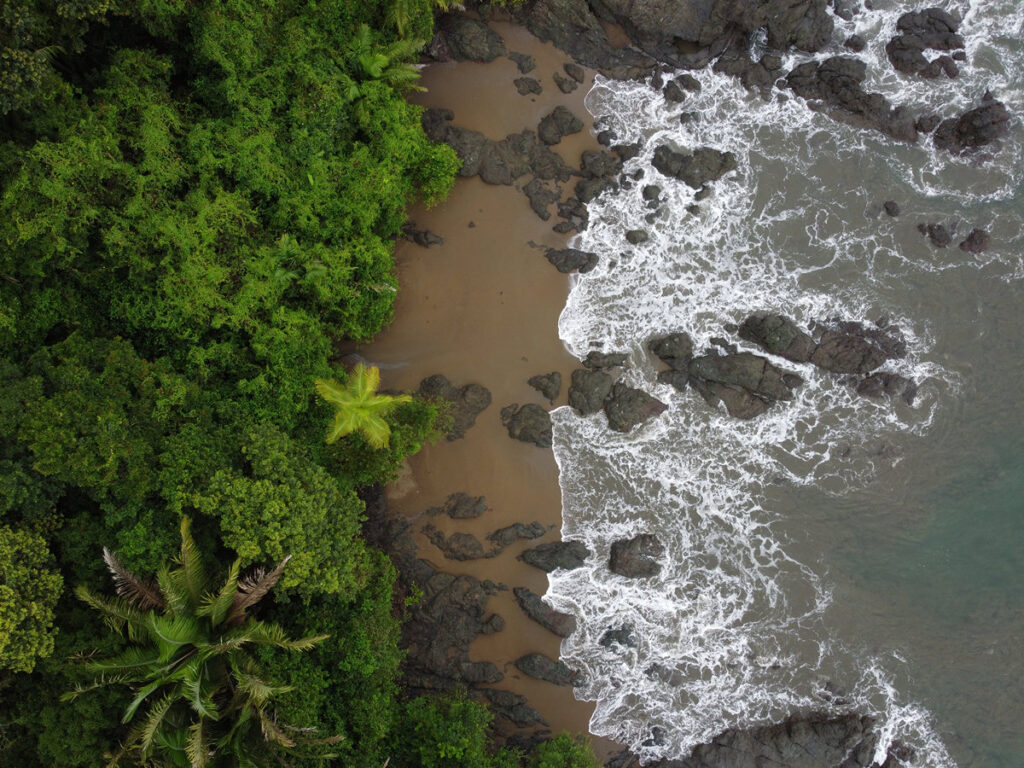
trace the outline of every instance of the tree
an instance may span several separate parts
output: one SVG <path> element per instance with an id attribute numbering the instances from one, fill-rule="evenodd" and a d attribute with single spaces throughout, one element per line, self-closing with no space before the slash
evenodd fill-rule
<path id="1" fill-rule="evenodd" d="M 43 538 L 29 531 L 15 530 L 3 525 L 0 529 L 0 668 L 21 672 L 31 672 L 38 658 L 49 656 L 54 648 L 53 628 L 54 608 L 61 592 L 63 581 L 60 575 L 49 567 L 52 559 Z"/>
<path id="2" fill-rule="evenodd" d="M 389 446 L 390 428 L 384 417 L 401 404 L 410 402 L 412 398 L 408 395 L 393 396 L 377 394 L 380 378 L 379 369 L 373 366 L 368 368 L 361 363 L 357 363 L 344 386 L 333 380 L 318 379 L 315 383 L 316 389 L 323 399 L 337 408 L 326 438 L 328 445 L 335 442 L 341 437 L 358 430 L 375 449 Z"/>
<path id="3" fill-rule="evenodd" d="M 121 752 L 112 757 L 115 765 L 126 759 L 178 766 L 236 765 L 240 766 L 279 765 L 283 754 L 303 749 L 320 750 L 337 739 L 321 739 L 278 722 L 271 703 L 290 688 L 267 681 L 249 648 L 267 646 L 306 652 L 327 637 L 322 635 L 291 640 L 278 625 L 261 622 L 247 614 L 279 581 L 289 558 L 268 572 L 262 568 L 240 578 L 238 561 L 232 564 L 224 584 L 216 589 L 207 577 L 200 554 L 193 541 L 188 517 L 181 519 L 181 549 L 174 568 L 163 567 L 154 579 L 143 579 L 128 571 L 111 551 L 104 549 L 104 560 L 113 577 L 118 597 L 111 599 L 95 594 L 82 585 L 75 590 L 78 598 L 102 614 L 108 626 L 127 637 L 129 648 L 110 658 L 85 660 L 84 669 L 95 677 L 91 683 L 78 685 L 63 698 L 71 700 L 88 691 L 112 685 L 129 685 L 135 694 L 123 714 L 122 724 L 133 723 Z"/>

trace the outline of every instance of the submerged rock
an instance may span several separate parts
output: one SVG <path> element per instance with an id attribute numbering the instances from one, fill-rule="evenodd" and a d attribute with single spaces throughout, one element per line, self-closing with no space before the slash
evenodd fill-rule
<path id="1" fill-rule="evenodd" d="M 984 230 L 977 228 L 973 228 L 964 241 L 959 242 L 959 248 L 964 251 L 977 254 L 987 250 L 991 244 L 991 237 Z"/>
<path id="2" fill-rule="evenodd" d="M 560 393 L 561 385 L 561 374 L 557 370 L 547 374 L 533 376 L 527 382 L 530 386 L 537 390 L 552 404 Z"/>
<path id="3" fill-rule="evenodd" d="M 611 376 L 601 371 L 576 370 L 572 374 L 568 395 L 569 404 L 582 415 L 589 415 L 602 410 L 605 401 L 610 394 L 613 386 L 613 380 Z"/>
<path id="4" fill-rule="evenodd" d="M 449 495 L 442 506 L 428 509 L 425 514 L 429 516 L 446 515 L 452 519 L 472 519 L 480 517 L 488 508 L 485 497 L 481 496 L 474 497 L 462 492 L 458 492 Z"/>
<path id="5" fill-rule="evenodd" d="M 603 406 L 611 429 L 621 432 L 628 432 L 641 423 L 667 410 L 667 405 L 641 390 L 630 387 L 622 383 L 615 383 L 612 388 L 610 396 L 605 400 Z"/>
<path id="6" fill-rule="evenodd" d="M 641 534 L 628 540 L 617 541 L 612 544 L 609 562 L 609 570 L 617 574 L 630 578 L 644 578 L 659 575 L 662 565 L 657 561 L 665 554 L 665 548 L 653 534 Z"/>
<path id="7" fill-rule="evenodd" d="M 420 394 L 426 397 L 436 397 L 446 400 L 451 404 L 450 409 L 452 424 L 446 437 L 449 441 L 464 437 L 467 430 L 475 424 L 477 415 L 491 404 L 491 393 L 479 384 L 471 383 L 460 388 L 453 385 L 447 378 L 440 374 L 436 374 L 421 381 L 419 389 Z"/>
<path id="8" fill-rule="evenodd" d="M 539 447 L 550 447 L 552 443 L 552 430 L 550 417 L 547 411 L 538 405 L 530 403 L 520 407 L 516 404 L 509 405 L 501 411 L 502 424 L 506 427 L 510 436 L 514 439 L 535 444 Z"/>
<path id="9" fill-rule="evenodd" d="M 570 614 L 564 613 L 556 610 L 543 601 L 541 596 L 524 587 L 515 587 L 513 592 L 519 605 L 529 618 L 560 637 L 566 638 L 573 633 L 577 627 L 576 618 Z"/>
<path id="10" fill-rule="evenodd" d="M 593 370 L 601 370 L 616 367 L 620 367 L 624 366 L 628 358 L 627 353 L 604 353 L 596 351 L 590 351 L 581 363 L 588 369 Z"/>
<path id="11" fill-rule="evenodd" d="M 403 228 L 403 234 L 406 239 L 422 247 L 428 248 L 435 245 L 440 245 L 444 243 L 444 239 L 440 236 L 427 229 L 416 229 L 414 222 L 408 222 Z"/>
<path id="12" fill-rule="evenodd" d="M 604 632 L 598 642 L 600 646 L 609 647 L 615 644 L 634 649 L 637 645 L 637 640 L 633 632 L 633 628 L 627 625 L 622 627 L 609 629 Z"/>
<path id="13" fill-rule="evenodd" d="M 878 398 L 885 396 L 894 397 L 900 397 L 911 406 L 917 394 L 918 387 L 916 383 L 900 375 L 888 372 L 879 372 L 870 375 L 857 383 L 855 389 L 858 394 L 869 397 Z"/>
<path id="14" fill-rule="evenodd" d="M 533 653 L 521 657 L 514 662 L 517 669 L 531 677 L 562 686 L 576 686 L 579 682 L 579 674 L 560 661 L 555 661 L 540 653 Z"/>
<path id="15" fill-rule="evenodd" d="M 542 544 L 534 548 L 526 550 L 517 558 L 548 573 L 560 569 L 571 570 L 582 566 L 592 553 L 582 542 L 571 540 Z"/>

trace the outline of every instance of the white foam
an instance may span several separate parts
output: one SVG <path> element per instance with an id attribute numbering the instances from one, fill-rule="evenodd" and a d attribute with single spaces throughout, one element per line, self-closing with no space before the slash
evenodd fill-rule
<path id="1" fill-rule="evenodd" d="M 728 727 L 767 724 L 807 708 L 841 708 L 821 697 L 825 678 L 853 685 L 847 707 L 879 716 L 885 746 L 896 738 L 916 747 L 926 766 L 953 765 L 925 710 L 894 688 L 890 659 L 874 658 L 826 625 L 830 588 L 818 565 L 789 557 L 774 514 L 761 502 L 771 484 L 812 484 L 836 494 L 870 481 L 884 455 L 839 447 L 869 445 L 886 436 L 924 434 L 943 394 L 954 395 L 961 383 L 932 356 L 933 330 L 895 305 L 887 286 L 912 274 L 983 267 L 1005 280 L 1021 277 L 1021 248 L 1000 248 L 979 257 L 900 245 L 893 220 L 863 215 L 872 205 L 862 179 L 887 179 L 907 196 L 922 196 L 937 216 L 950 215 L 950 191 L 982 206 L 1009 200 L 1023 177 L 1017 131 L 999 152 L 1014 159 L 1006 167 L 972 166 L 928 148 L 895 145 L 884 137 L 833 122 L 792 96 L 762 101 L 729 78 L 706 71 L 697 74 L 703 90 L 675 107 L 644 83 L 597 80 L 585 103 L 623 143 L 642 142 L 641 153 L 624 167 L 647 175 L 631 189 L 603 197 L 590 205 L 591 224 L 572 244 L 602 256 L 594 271 L 575 278 L 558 330 L 569 351 L 582 358 L 599 341 L 604 349 L 631 352 L 626 379 L 670 404 L 666 414 L 625 436 L 609 431 L 602 417 L 581 418 L 565 406 L 551 413 L 563 500 L 563 537 L 584 540 L 595 554 L 584 568 L 550 575 L 549 603 L 578 617 L 578 630 L 562 643 L 562 658 L 586 677 L 576 695 L 597 702 L 590 729 L 628 745 L 643 758 L 680 757 Z M 701 349 L 718 335 L 744 345 L 722 327 L 763 309 L 783 312 L 804 327 L 831 316 L 868 320 L 886 314 L 908 337 L 909 355 L 884 367 L 923 383 L 915 406 L 864 399 L 816 368 L 776 361 L 806 379 L 794 400 L 746 423 L 711 410 L 693 391 L 680 393 L 655 381 L 655 365 L 643 347 L 651 336 L 684 329 Z M 855 31 L 869 38 L 869 86 L 895 101 L 952 114 L 976 104 L 978 83 L 989 82 L 1011 109 L 1020 105 L 1020 61 L 983 73 L 986 45 L 997 45 L 995 7 L 971 7 L 963 24 L 970 60 L 960 80 L 940 84 L 954 95 L 935 96 L 935 83 L 917 83 L 892 72 L 882 49 L 903 9 L 860 15 L 836 32 L 839 40 Z M 735 153 L 739 171 L 715 183 L 696 216 L 685 213 L 695 191 L 652 170 L 653 151 L 664 143 L 683 149 L 707 146 Z M 610 544 L 641 532 L 654 532 L 668 549 L 662 573 L 654 579 L 628 580 L 606 570 Z M 977 225 L 1008 234 L 1003 243 L 1019 245 L 1021 212 L 1002 211 Z M 646 183 L 662 187 L 662 216 L 650 225 L 640 189 Z M 632 626 L 636 648 L 598 644 L 605 630 Z M 651 236 L 642 246 L 627 245 L 624 231 L 641 227 Z M 698 119 L 681 125 L 678 114 L 698 112 Z M 653 727 L 664 729 L 664 740 L 651 741 Z"/>

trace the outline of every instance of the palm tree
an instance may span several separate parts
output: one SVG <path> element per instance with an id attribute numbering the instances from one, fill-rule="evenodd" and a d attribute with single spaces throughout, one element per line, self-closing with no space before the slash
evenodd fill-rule
<path id="1" fill-rule="evenodd" d="M 376 366 L 366 367 L 361 363 L 357 363 L 344 386 L 333 380 L 318 379 L 315 383 L 316 389 L 322 398 L 337 408 L 334 418 L 328 430 L 326 442 L 331 445 L 341 437 L 356 431 L 361 432 L 371 447 L 378 449 L 389 446 L 390 428 L 384 417 L 400 404 L 409 402 L 413 399 L 408 395 L 387 395 L 377 394 L 381 374 Z"/>
<path id="2" fill-rule="evenodd" d="M 312 731 L 280 724 L 271 705 L 274 697 L 291 689 L 268 682 L 248 649 L 262 645 L 297 651 L 310 650 L 327 636 L 290 639 L 278 625 L 261 622 L 247 614 L 279 581 L 289 557 L 268 572 L 261 568 L 241 578 L 237 559 L 230 567 L 225 583 L 214 590 L 192 538 L 188 517 L 181 522 L 181 549 L 173 568 L 164 565 L 154 579 L 143 579 L 126 569 L 112 552 L 104 547 L 103 556 L 113 579 L 118 597 L 109 599 L 79 585 L 75 595 L 102 614 L 109 627 L 126 636 L 130 647 L 116 656 L 104 659 L 86 658 L 83 666 L 94 678 L 63 696 L 67 701 L 91 690 L 112 685 L 127 685 L 135 692 L 123 715 L 122 724 L 133 724 L 119 753 L 110 756 L 110 766 L 130 758 L 135 764 L 158 766 L 239 766 L 280 765 L 286 754 L 312 751 L 325 758 L 324 747 L 341 738 L 316 738 Z"/>

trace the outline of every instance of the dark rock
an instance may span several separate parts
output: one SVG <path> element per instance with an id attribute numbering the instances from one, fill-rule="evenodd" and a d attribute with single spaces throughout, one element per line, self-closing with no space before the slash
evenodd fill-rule
<path id="1" fill-rule="evenodd" d="M 552 432 L 550 416 L 547 411 L 538 405 L 530 403 L 520 407 L 516 404 L 509 405 L 501 411 L 502 424 L 506 427 L 510 436 L 514 439 L 535 444 L 539 447 L 550 447 L 552 443 Z"/>
<path id="2" fill-rule="evenodd" d="M 734 45 L 729 47 L 714 63 L 713 70 L 738 78 L 745 87 L 752 90 L 759 90 L 766 99 L 775 78 L 766 67 L 751 58 L 748 48 L 737 41 Z"/>
<path id="3" fill-rule="evenodd" d="M 614 380 L 607 374 L 601 371 L 575 370 L 572 375 L 568 395 L 569 404 L 582 415 L 588 415 L 598 412 L 603 408 L 604 402 L 611 392 Z"/>
<path id="4" fill-rule="evenodd" d="M 439 245 L 444 243 L 444 239 L 427 229 L 416 229 L 413 222 L 408 222 L 403 228 L 403 234 L 406 239 L 424 248 L 428 248 L 434 245 Z"/>
<path id="5" fill-rule="evenodd" d="M 543 537 L 547 532 L 547 528 L 539 522 L 533 522 L 527 525 L 520 523 L 515 523 L 497 530 L 486 537 L 501 550 L 521 539 L 532 540 Z"/>
<path id="6" fill-rule="evenodd" d="M 521 74 L 527 74 L 535 69 L 536 65 L 534 58 L 530 55 L 517 52 L 509 52 L 508 57 L 516 64 L 518 69 Z"/>
<path id="7" fill-rule="evenodd" d="M 535 176 L 523 189 L 530 202 L 531 208 L 542 220 L 548 220 L 551 214 L 548 209 L 550 205 L 559 201 L 561 197 L 561 187 L 555 182 L 542 180 Z"/>
<path id="8" fill-rule="evenodd" d="M 583 129 L 583 122 L 565 107 L 560 105 L 542 119 L 538 127 L 538 135 L 541 141 L 548 145 L 558 144 L 565 135 L 577 133 Z"/>
<path id="9" fill-rule="evenodd" d="M 951 57 L 945 55 L 929 61 L 924 52 L 929 49 L 948 51 L 964 48 L 963 38 L 957 34 L 958 22 L 946 12 L 938 8 L 928 8 L 920 11 L 905 13 L 897 21 L 898 34 L 887 43 L 886 52 L 890 62 L 899 72 L 933 79 L 944 73 L 951 78 L 959 73 Z"/>
<path id="10" fill-rule="evenodd" d="M 951 118 L 940 123 L 933 137 L 936 147 L 958 154 L 990 143 L 1002 137 L 1008 132 L 1010 116 L 1002 102 L 993 100 L 967 112 L 955 119 Z"/>
<path id="11" fill-rule="evenodd" d="M 662 90 L 663 95 L 666 101 L 670 103 L 680 103 L 684 101 L 686 97 L 686 93 L 684 91 L 678 84 L 671 80 Z"/>
<path id="12" fill-rule="evenodd" d="M 500 36 L 492 30 L 483 22 L 461 14 L 451 14 L 443 17 L 440 26 L 452 55 L 457 60 L 468 60 L 488 62 L 506 54 L 505 46 Z"/>
<path id="13" fill-rule="evenodd" d="M 506 625 L 504 618 L 497 614 L 491 614 L 484 622 L 481 630 L 481 634 L 488 635 L 503 631 Z"/>
<path id="14" fill-rule="evenodd" d="M 861 336 L 830 330 L 823 332 L 818 345 L 810 359 L 812 363 L 827 370 L 838 373 L 868 373 L 882 364 L 887 358 L 883 351 L 866 339 Z"/>
<path id="15" fill-rule="evenodd" d="M 939 224 L 932 223 L 925 225 L 924 233 L 928 236 L 931 243 L 936 247 L 947 247 L 951 242 L 951 236 L 945 226 Z"/>
<path id="16" fill-rule="evenodd" d="M 528 676 L 562 686 L 573 686 L 579 683 L 579 674 L 568 667 L 560 661 L 555 661 L 542 654 L 532 653 L 521 657 L 514 662 L 516 668 Z"/>
<path id="17" fill-rule="evenodd" d="M 883 208 L 887 215 L 891 217 L 895 217 L 899 216 L 901 212 L 900 207 L 895 201 L 889 200 L 883 203 Z"/>
<path id="18" fill-rule="evenodd" d="M 641 143 L 638 142 L 629 144 L 618 144 L 611 147 L 611 149 L 623 163 L 639 155 L 642 148 Z M 635 179 L 644 177 L 642 169 L 634 173 L 633 178 Z"/>
<path id="19" fill-rule="evenodd" d="M 639 229 L 634 230 L 630 230 L 626 232 L 625 239 L 631 244 L 635 245 L 644 243 L 649 239 L 649 235 L 646 230 Z"/>
<path id="20" fill-rule="evenodd" d="M 582 84 L 585 80 L 585 71 L 580 65 L 571 62 L 563 64 L 563 68 L 567 75 L 577 82 Z"/>
<path id="21" fill-rule="evenodd" d="M 577 629 L 577 623 L 574 616 L 555 610 L 543 601 L 542 597 L 526 588 L 516 587 L 513 592 L 520 607 L 531 619 L 558 636 L 565 638 L 572 634 Z"/>
<path id="22" fill-rule="evenodd" d="M 642 193 L 643 199 L 649 202 L 655 202 L 659 200 L 661 189 L 659 186 L 653 185 L 645 185 L 642 189 Z"/>
<path id="23" fill-rule="evenodd" d="M 617 185 L 613 179 L 607 178 L 588 178 L 577 182 L 574 191 L 577 198 L 584 203 L 590 202 L 598 197 L 606 191 L 617 189 Z"/>
<path id="24" fill-rule="evenodd" d="M 603 130 L 598 133 L 596 137 L 597 142 L 602 145 L 607 147 L 612 144 L 617 135 L 614 131 L 609 129 L 607 130 Z"/>
<path id="25" fill-rule="evenodd" d="M 467 683 L 476 684 L 488 684 L 500 682 L 504 677 L 494 664 L 490 662 L 477 662 L 465 661 L 459 663 L 458 667 L 461 679 Z M 480 634 L 486 634 L 485 631 Z"/>
<path id="26" fill-rule="evenodd" d="M 426 524 L 422 530 L 430 542 L 440 549 L 446 559 L 464 561 L 483 558 L 486 556 L 483 546 L 479 540 L 471 534 L 457 533 L 447 536 L 431 524 Z"/>
<path id="27" fill-rule="evenodd" d="M 546 180 L 552 180 L 556 179 L 563 182 L 567 181 L 574 173 L 565 163 L 559 154 L 546 145 L 534 142 L 528 147 L 527 164 L 537 177 Z M 529 136 L 533 137 L 533 133 L 527 132 Z"/>
<path id="28" fill-rule="evenodd" d="M 450 494 L 442 506 L 430 508 L 424 513 L 428 516 L 446 515 L 452 519 L 472 519 L 480 517 L 488 508 L 485 497 L 481 496 L 474 497 L 462 492 Z"/>
<path id="29" fill-rule="evenodd" d="M 782 69 L 782 59 L 780 56 L 773 54 L 767 54 L 762 57 L 760 64 L 768 71 L 773 73 Z"/>
<path id="30" fill-rule="evenodd" d="M 623 160 L 610 152 L 588 150 L 583 152 L 581 156 L 580 171 L 586 179 L 604 179 L 617 176 L 622 171 Z"/>
<path id="31" fill-rule="evenodd" d="M 688 384 L 688 373 L 684 371 L 670 369 L 658 373 L 657 380 L 660 383 L 672 386 L 679 391 L 684 391 Z"/>
<path id="32" fill-rule="evenodd" d="M 887 372 L 878 372 L 870 375 L 857 383 L 856 392 L 861 395 L 876 398 L 880 398 L 884 395 L 891 397 L 902 397 L 908 404 L 912 405 L 918 388 L 914 382 L 900 375 Z"/>
<path id="33" fill-rule="evenodd" d="M 488 701 L 490 710 L 497 716 L 507 719 L 517 727 L 524 728 L 536 725 L 548 726 L 549 724 L 537 711 L 527 705 L 525 697 L 510 691 L 488 688 L 481 691 Z"/>
<path id="34" fill-rule="evenodd" d="M 524 551 L 518 558 L 526 563 L 546 572 L 550 573 L 558 569 L 571 570 L 582 566 L 591 553 L 582 542 L 569 540 L 547 543 Z"/>
<path id="35" fill-rule="evenodd" d="M 751 315 L 744 320 L 738 331 L 740 338 L 760 346 L 768 352 L 796 362 L 809 362 L 816 346 L 810 335 L 799 329 L 792 320 L 782 315 L 764 312 L 759 312 Z"/>
<path id="36" fill-rule="evenodd" d="M 648 349 L 656 356 L 676 371 L 686 371 L 693 354 L 693 342 L 685 332 L 677 332 L 668 335 L 651 339 L 648 343 Z"/>
<path id="37" fill-rule="evenodd" d="M 847 38 L 844 43 L 845 47 L 854 52 L 862 52 L 866 47 L 866 41 L 861 36 L 854 34 Z"/>
<path id="38" fill-rule="evenodd" d="M 915 123 L 915 126 L 919 133 L 930 133 L 936 129 L 941 122 L 941 119 L 938 115 L 932 114 L 919 117 Z"/>
<path id="39" fill-rule="evenodd" d="M 628 540 L 617 541 L 612 544 L 609 562 L 609 569 L 615 573 L 630 578 L 644 578 L 659 575 L 662 565 L 657 561 L 665 554 L 665 548 L 655 536 L 650 534 L 641 534 Z"/>
<path id="40" fill-rule="evenodd" d="M 874 345 L 886 359 L 894 359 L 903 357 L 906 353 L 906 340 L 898 326 L 890 324 L 884 317 L 877 321 L 873 328 L 863 323 L 851 321 L 843 321 L 836 318 L 831 318 L 820 328 L 863 339 Z"/>
<path id="41" fill-rule="evenodd" d="M 667 410 L 667 405 L 639 389 L 632 388 L 622 383 L 615 383 L 610 395 L 604 402 L 604 408 L 610 429 L 621 432 L 628 432 L 641 423 Z"/>
<path id="42" fill-rule="evenodd" d="M 845 56 L 829 57 L 822 62 L 810 61 L 795 67 L 786 78 L 786 83 L 797 95 L 812 102 L 820 102 L 830 117 L 856 126 L 876 129 L 895 139 L 912 143 L 917 141 L 917 132 L 912 116 L 903 108 L 894 109 L 882 95 L 863 91 L 862 84 L 866 77 L 866 64 L 859 59 Z"/>
<path id="43" fill-rule="evenodd" d="M 478 384 L 468 384 L 460 388 L 456 387 L 441 374 L 436 374 L 421 381 L 419 389 L 420 394 L 427 397 L 436 397 L 449 401 L 452 424 L 447 435 L 448 441 L 464 437 L 467 430 L 474 425 L 478 414 L 489 406 L 491 402 L 490 391 Z"/>
<path id="44" fill-rule="evenodd" d="M 697 92 L 701 91 L 702 87 L 699 81 L 691 75 L 687 74 L 681 74 L 675 78 L 673 82 L 677 83 L 684 90 L 692 92 Z"/>
<path id="45" fill-rule="evenodd" d="M 973 228 L 964 241 L 959 242 L 959 248 L 964 251 L 977 254 L 987 250 L 991 244 L 991 237 L 984 230 L 977 228 Z"/>
<path id="46" fill-rule="evenodd" d="M 624 366 L 628 358 L 627 353 L 604 353 L 596 351 L 590 351 L 582 362 L 585 367 L 592 370 L 598 370 Z"/>
<path id="47" fill-rule="evenodd" d="M 590 272 L 596 265 L 598 258 L 596 254 L 571 248 L 564 249 L 547 249 L 545 256 L 561 273 L 569 273 L 575 271 L 582 273 Z"/>
<path id="48" fill-rule="evenodd" d="M 572 93 L 580 85 L 577 81 L 569 77 L 564 76 L 560 73 L 557 72 L 553 74 L 553 79 L 556 85 L 562 93 L 567 94 Z"/>
<path id="49" fill-rule="evenodd" d="M 618 644 L 626 647 L 635 648 L 637 645 L 637 640 L 633 633 L 633 629 L 630 625 L 617 628 L 609 629 L 604 632 L 598 642 L 601 646 L 610 647 L 614 644 Z"/>
<path id="50" fill-rule="evenodd" d="M 707 355 L 693 358 L 688 366 L 689 382 L 711 406 L 724 404 L 729 414 L 735 418 L 750 419 L 762 414 L 778 400 L 792 399 L 792 388 L 801 383 L 799 377 L 776 368 L 765 358 L 749 353 L 739 353 L 731 355 Z"/>
<path id="51" fill-rule="evenodd" d="M 558 203 L 558 215 L 562 218 L 566 219 L 566 223 L 571 225 L 576 231 L 581 231 L 587 227 L 589 219 L 589 215 L 586 205 L 575 196 L 566 201 Z"/>
<path id="52" fill-rule="evenodd" d="M 529 77 L 521 77 L 515 79 L 513 82 L 517 90 L 520 95 L 542 94 L 542 86 L 536 79 Z"/>
<path id="53" fill-rule="evenodd" d="M 654 168 L 665 175 L 681 180 L 693 189 L 698 189 L 707 182 L 717 180 L 737 167 L 735 157 L 731 152 L 722 152 L 708 148 L 695 149 L 692 154 L 677 153 L 666 146 L 658 146 L 655 151 L 652 161 Z"/>
<path id="54" fill-rule="evenodd" d="M 533 376 L 527 382 L 530 386 L 537 390 L 547 399 L 552 403 L 558 396 L 561 386 L 561 375 L 557 370 L 547 374 Z"/>

